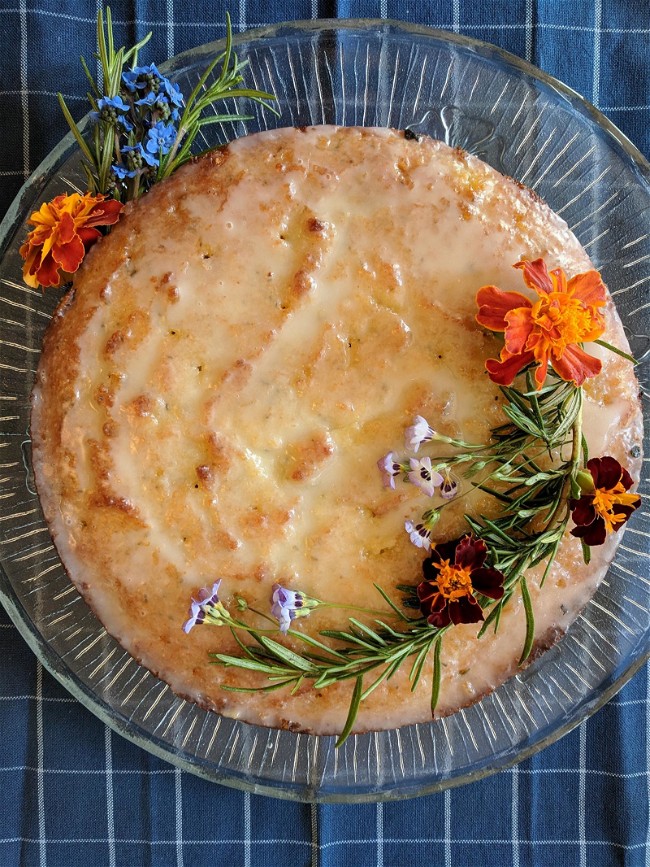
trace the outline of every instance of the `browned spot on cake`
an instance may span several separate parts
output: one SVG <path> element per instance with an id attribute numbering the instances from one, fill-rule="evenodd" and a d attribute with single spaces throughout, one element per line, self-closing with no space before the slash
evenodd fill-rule
<path id="1" fill-rule="evenodd" d="M 335 451 L 334 443 L 326 431 L 318 431 L 304 440 L 293 444 L 287 449 L 288 467 L 288 477 L 295 481 L 304 481 L 314 476 L 326 461 Z"/>
<path id="2" fill-rule="evenodd" d="M 322 234 L 326 232 L 329 227 L 329 224 L 318 219 L 314 217 L 310 217 L 308 220 L 307 225 L 309 231 L 315 233 Z"/>
<path id="3" fill-rule="evenodd" d="M 90 501 L 92 507 L 105 508 L 113 508 L 128 514 L 137 514 L 137 510 L 132 502 L 124 498 L 106 492 L 102 490 L 95 493 L 91 496 Z"/>
<path id="4" fill-rule="evenodd" d="M 234 456 L 232 448 L 224 436 L 216 432 L 212 432 L 208 435 L 207 442 L 207 448 L 210 459 L 210 464 L 213 472 L 223 473 L 227 472 L 231 465 Z"/>
<path id="5" fill-rule="evenodd" d="M 103 435 L 109 438 L 116 436 L 119 428 L 117 424 L 114 420 L 110 420 L 105 422 L 102 428 Z"/>
<path id="6" fill-rule="evenodd" d="M 253 366 L 249 360 L 242 358 L 238 358 L 232 366 L 224 372 L 222 379 L 222 384 L 231 386 L 238 390 L 244 387 L 250 378 L 253 370 Z"/>
<path id="7" fill-rule="evenodd" d="M 205 464 L 203 464 L 196 467 L 196 474 L 201 483 L 208 485 L 213 482 L 214 478 L 214 472 L 212 466 Z"/>
<path id="8" fill-rule="evenodd" d="M 95 402 L 101 406 L 112 407 L 114 402 L 114 390 L 105 384 L 101 384 L 97 389 L 95 393 Z"/>
<path id="9" fill-rule="evenodd" d="M 125 405 L 124 409 L 128 413 L 138 417 L 150 417 L 154 414 L 155 402 L 149 394 L 141 394 Z"/>

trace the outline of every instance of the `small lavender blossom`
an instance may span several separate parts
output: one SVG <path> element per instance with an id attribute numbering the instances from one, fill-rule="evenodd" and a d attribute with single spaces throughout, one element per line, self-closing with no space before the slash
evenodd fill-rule
<path id="1" fill-rule="evenodd" d="M 410 541 L 417 547 L 429 550 L 431 546 L 431 530 L 424 524 L 419 522 L 415 525 L 410 521 L 406 521 L 404 526 L 407 533 L 409 533 Z"/>
<path id="2" fill-rule="evenodd" d="M 377 461 L 377 465 L 382 475 L 382 481 L 384 486 L 395 490 L 395 477 L 405 471 L 405 467 L 397 460 L 394 452 L 390 452 Z"/>
<path id="3" fill-rule="evenodd" d="M 230 618 L 230 614 L 219 600 L 218 595 L 221 579 L 214 583 L 211 590 L 207 588 L 202 588 L 199 592 L 197 600 L 192 597 L 189 614 L 189 618 L 184 624 L 183 629 L 186 634 L 190 632 L 193 627 L 208 622 L 215 625 L 222 625 Z"/>
<path id="4" fill-rule="evenodd" d="M 420 445 L 424 443 L 432 440 L 436 437 L 436 433 L 423 416 L 415 416 L 414 424 L 407 428 L 405 432 L 405 438 L 406 448 L 411 449 L 417 453 Z"/>
<path id="5" fill-rule="evenodd" d="M 435 489 L 441 485 L 443 481 L 442 475 L 432 469 L 431 459 L 427 456 L 420 460 L 415 458 L 411 458 L 409 463 L 410 469 L 408 476 L 409 481 L 421 489 L 427 496 L 431 497 L 435 494 Z"/>
<path id="6" fill-rule="evenodd" d="M 319 601 L 300 591 L 294 591 L 275 583 L 273 586 L 271 614 L 278 620 L 280 631 L 285 634 L 289 629 L 292 621 L 297 617 L 309 616 L 311 608 L 318 606 Z"/>
<path id="7" fill-rule="evenodd" d="M 443 481 L 440 487 L 440 494 L 445 499 L 451 499 L 455 497 L 459 488 L 459 484 L 457 479 L 446 467 L 444 471 Z"/>

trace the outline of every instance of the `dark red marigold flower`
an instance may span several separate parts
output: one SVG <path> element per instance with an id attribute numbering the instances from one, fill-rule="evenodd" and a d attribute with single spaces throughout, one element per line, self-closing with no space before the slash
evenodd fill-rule
<path id="1" fill-rule="evenodd" d="M 467 535 L 459 539 L 435 545 L 430 556 L 423 562 L 424 581 L 418 586 L 417 591 L 421 611 L 432 627 L 441 628 L 453 623 L 474 623 L 484 620 L 483 611 L 474 596 L 474 592 L 496 600 L 503 596 L 504 575 L 496 569 L 484 565 L 488 551 L 485 541 Z"/>
<path id="2" fill-rule="evenodd" d="M 571 534 L 581 539 L 588 546 L 603 545 L 608 533 L 618 531 L 640 504 L 640 495 L 627 493 L 632 486 L 633 481 L 628 472 L 616 459 L 610 456 L 603 457 L 590 459 L 586 466 L 593 480 L 593 489 L 585 491 L 578 499 L 570 499 L 569 504 L 576 527 L 571 530 Z"/>

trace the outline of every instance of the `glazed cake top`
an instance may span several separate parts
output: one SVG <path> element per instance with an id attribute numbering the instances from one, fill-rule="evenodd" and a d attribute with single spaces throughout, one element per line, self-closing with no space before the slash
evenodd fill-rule
<path id="1" fill-rule="evenodd" d="M 375 581 L 394 595 L 396 584 L 418 582 L 424 553 L 410 543 L 403 524 L 422 512 L 422 495 L 416 487 L 383 490 L 375 462 L 384 452 L 402 447 L 403 430 L 418 413 L 434 421 L 440 432 L 474 441 L 486 441 L 491 428 L 503 420 L 498 389 L 484 373 L 485 358 L 498 354 L 498 341 L 475 323 L 475 294 L 486 283 L 521 292 L 522 284 L 514 262 L 540 257 L 571 275 L 592 266 L 566 224 L 531 193 L 477 159 L 426 138 L 411 141 L 398 131 L 319 127 L 251 135 L 184 167 L 127 211 L 112 233 L 90 252 L 47 335 L 33 400 L 34 466 L 43 508 L 64 565 L 109 632 L 176 691 L 227 715 L 270 726 L 287 726 L 324 733 L 340 730 L 348 708 L 350 683 L 316 692 L 249 694 L 224 692 L 221 683 L 260 684 L 255 675 L 208 665 L 207 652 L 235 648 L 228 629 L 182 630 L 191 594 L 221 578 L 221 596 L 228 604 L 237 593 L 266 610 L 274 581 L 326 600 L 376 606 Z M 439 710 L 448 713 L 492 689 L 515 670 L 526 626 L 518 597 L 510 602 L 500 634 L 476 641 L 476 626 L 458 626 L 447 640 Z M 625 361 L 603 354 L 603 374 L 586 387 L 585 429 L 593 452 L 622 458 L 639 432 L 634 379 Z M 564 630 L 592 593 L 613 550 L 606 545 L 585 569 L 577 540 L 566 539 L 535 609 L 539 642 Z M 386 728 L 430 718 L 428 674 L 414 694 L 400 672 L 363 703 L 357 728 Z M 486 507 L 476 495 L 451 504 L 437 528 L 443 539 L 461 531 L 463 511 Z M 313 633 L 346 623 L 345 614 L 326 609 L 299 623 Z M 624 344 L 620 323 L 609 301 L 606 339 Z"/>

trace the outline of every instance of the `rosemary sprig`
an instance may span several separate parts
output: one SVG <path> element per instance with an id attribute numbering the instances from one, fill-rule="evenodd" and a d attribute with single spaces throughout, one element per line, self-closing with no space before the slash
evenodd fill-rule
<path id="1" fill-rule="evenodd" d="M 537 391 L 528 370 L 525 391 L 503 386 L 503 411 L 508 421 L 493 429 L 489 443 L 479 445 L 439 436 L 440 440 L 459 449 L 455 455 L 431 459 L 448 465 L 462 465 L 464 477 L 473 479 L 472 486 L 492 495 L 499 508 L 496 517 L 464 515 L 471 533 L 488 546 L 491 567 L 504 574 L 503 597 L 497 602 L 478 596 L 479 602 L 487 615 L 478 635 L 483 635 L 488 628 L 498 629 L 503 609 L 519 585 L 526 615 L 526 636 L 519 664 L 524 664 L 534 644 L 534 614 L 525 574 L 533 567 L 546 562 L 542 582 L 549 571 L 569 519 L 568 495 L 573 491 L 583 449 L 581 389 L 549 372 L 548 385 Z M 355 683 L 348 716 L 337 745 L 342 744 L 353 728 L 362 701 L 410 659 L 409 679 L 412 691 L 418 686 L 426 661 L 433 655 L 431 706 L 434 715 L 440 694 L 442 637 L 450 626 L 435 628 L 421 612 L 415 585 L 401 584 L 396 587 L 403 595 L 400 608 L 377 584 L 376 588 L 390 608 L 387 615 L 402 622 L 397 629 L 375 616 L 371 623 L 350 616 L 347 628 L 322 630 L 319 634 L 328 644 L 292 628 L 287 634 L 306 647 L 300 653 L 247 628 L 256 644 L 240 644 L 242 655 L 211 653 L 212 662 L 231 668 L 245 668 L 265 675 L 269 683 L 260 687 L 223 687 L 239 691 L 268 691 L 289 686 L 294 692 L 308 681 L 315 690 L 352 679 Z M 418 616 L 410 618 L 404 610 L 418 609 Z"/>
<path id="2" fill-rule="evenodd" d="M 374 627 L 349 617 L 349 628 L 341 630 L 322 630 L 320 636 L 336 641 L 336 646 L 330 646 L 297 630 L 289 630 L 288 635 L 307 647 L 302 653 L 296 652 L 243 624 L 258 644 L 244 644 L 235 633 L 243 625 L 236 621 L 229 624 L 237 642 L 242 650 L 241 656 L 219 653 L 210 654 L 212 661 L 227 668 L 238 668 L 256 671 L 266 676 L 269 684 L 259 687 L 223 686 L 225 690 L 241 692 L 272 691 L 281 687 L 291 687 L 295 692 L 307 679 L 315 689 L 323 689 L 335 683 L 354 679 L 355 687 L 346 724 L 337 743 L 342 744 L 352 729 L 361 703 L 385 680 L 390 679 L 408 658 L 416 657 L 409 675 L 411 689 L 415 690 L 421 677 L 424 664 L 432 647 L 436 645 L 435 655 L 438 668 L 434 673 L 432 689 L 432 705 L 435 709 L 440 681 L 440 639 L 445 630 L 432 629 L 424 618 L 410 619 L 400 612 L 401 619 L 408 622 L 408 627 L 401 630 L 394 629 L 382 620 L 374 620 Z M 374 673 L 370 683 L 366 685 L 365 677 Z"/>
<path id="3" fill-rule="evenodd" d="M 91 87 L 87 96 L 93 111 L 91 129 L 86 137 L 80 130 L 60 93 L 58 99 L 65 118 L 82 152 L 82 166 L 90 193 L 109 195 L 121 201 L 138 198 L 155 183 L 169 176 L 193 156 L 193 145 L 202 128 L 208 124 L 250 120 L 251 116 L 232 112 L 203 115 L 218 102 L 228 98 L 236 99 L 245 98 L 277 113 L 270 103 L 276 98 L 272 94 L 241 86 L 247 61 L 240 61 L 233 50 L 230 16 L 226 16 L 226 48 L 204 71 L 186 102 L 178 88 L 153 66 L 137 68 L 138 53 L 151 38 L 151 33 L 130 49 L 115 47 L 111 11 L 107 6 L 105 18 L 100 8 L 97 20 L 97 51 L 95 55 L 101 70 L 100 81 L 95 81 L 84 58 L 80 62 Z"/>

